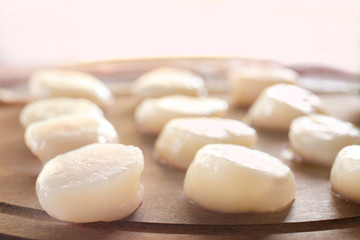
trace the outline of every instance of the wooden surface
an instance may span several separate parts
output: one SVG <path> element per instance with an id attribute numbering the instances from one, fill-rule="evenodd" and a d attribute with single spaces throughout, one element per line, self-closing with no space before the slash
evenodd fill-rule
<path id="1" fill-rule="evenodd" d="M 125 220 L 108 223 L 72 224 L 59 221 L 47 215 L 41 208 L 37 200 L 34 188 L 37 175 L 41 169 L 41 164 L 29 151 L 25 146 L 23 138 L 24 131 L 19 124 L 18 119 L 22 104 L 2 104 L 0 108 L 0 239 L 137 239 L 141 238 L 160 239 L 186 238 L 195 239 L 229 238 L 238 239 L 253 237 L 264 239 L 282 239 L 286 238 L 305 239 L 314 237 L 332 239 L 340 238 L 355 239 L 360 238 L 360 206 L 344 201 L 333 194 L 329 182 L 329 169 L 296 162 L 287 156 L 288 144 L 286 133 L 277 133 L 258 131 L 259 141 L 256 148 L 277 156 L 294 171 L 296 179 L 296 200 L 292 206 L 276 214 L 223 214 L 210 212 L 190 203 L 183 194 L 182 187 L 185 172 L 162 165 L 153 158 L 153 144 L 157 137 L 140 134 L 133 120 L 133 112 L 137 102 L 133 96 L 124 93 L 135 76 L 146 70 L 163 65 L 190 66 L 208 79 L 208 84 L 218 91 L 211 94 L 227 99 L 224 74 L 233 61 L 223 59 L 209 62 L 208 70 L 204 61 L 194 60 L 184 60 L 179 62 L 166 60 L 100 63 L 71 67 L 93 72 L 105 80 L 118 96 L 116 102 L 106 110 L 106 117 L 113 123 L 119 134 L 121 143 L 139 146 L 143 151 L 145 158 L 145 167 L 142 178 L 145 189 L 143 202 L 137 211 Z M 320 93 L 330 114 L 343 119 L 359 124 L 360 116 L 360 95 L 342 92 L 340 93 Z M 332 72 L 302 68 L 302 76 L 323 76 Z M 246 110 L 231 107 L 227 117 L 241 119 Z M 356 83 L 356 77 L 337 72 L 337 78 Z M 3 81 L 9 86 L 8 78 Z"/>

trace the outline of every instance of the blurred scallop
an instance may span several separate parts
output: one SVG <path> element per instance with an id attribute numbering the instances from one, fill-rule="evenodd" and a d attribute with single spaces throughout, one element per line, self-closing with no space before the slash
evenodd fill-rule
<path id="1" fill-rule="evenodd" d="M 251 147 L 256 143 L 257 137 L 256 131 L 252 128 L 238 120 L 219 118 L 213 118 L 200 117 L 196 118 L 179 118 L 169 121 L 161 132 L 155 144 L 155 152 L 157 157 L 162 161 L 177 168 L 186 169 L 193 160 L 197 151 L 206 144 L 215 143 L 228 143 L 241 145 Z"/>
<path id="2" fill-rule="evenodd" d="M 103 116 L 103 111 L 94 103 L 86 99 L 68 98 L 52 98 L 35 101 L 27 104 L 22 110 L 20 114 L 20 122 L 25 129 L 29 124 L 34 122 L 50 118 L 64 115 L 75 114 L 79 114 Z"/>
<path id="3" fill-rule="evenodd" d="M 339 151 L 346 146 L 356 144 L 360 144 L 360 129 L 353 125 L 352 123 L 340 120 L 330 116 L 318 114 L 313 114 L 308 116 L 304 116 L 296 119 L 291 123 L 289 134 L 289 139 L 292 150 L 305 161 L 325 166 L 331 167 Z"/>
<path id="4" fill-rule="evenodd" d="M 46 70 L 40 70 L 32 74 L 29 81 L 29 91 L 32 97 L 36 99 L 59 97 L 64 97 L 85 98 L 97 104 L 98 106 L 103 107 L 113 102 L 114 98 L 108 87 L 101 81 L 93 75 L 84 72 L 69 70 L 50 69 Z"/>
<path id="5" fill-rule="evenodd" d="M 245 107 L 249 107 L 258 97 L 264 89 L 273 85 L 281 83 L 292 84 L 296 84 L 300 76 L 293 70 L 289 68 L 283 66 L 271 64 L 248 64 L 240 67 L 230 69 L 228 73 L 229 91 L 230 96 L 234 105 Z"/>
<path id="6" fill-rule="evenodd" d="M 25 131 L 25 141 L 26 145 L 31 151 L 35 155 L 44 163 L 50 159 L 58 155 L 92 143 L 114 143 L 118 142 L 118 135 L 115 129 L 111 123 L 103 117 L 88 115 L 73 114 L 71 115 L 61 116 L 47 119 L 30 124 Z"/>
<path id="7" fill-rule="evenodd" d="M 228 103 L 223 99 L 212 97 L 206 97 L 202 98 L 180 95 L 173 95 L 160 98 L 152 98 L 144 100 L 136 109 L 135 114 L 135 120 L 141 131 L 152 134 L 159 134 L 167 122 L 175 118 L 186 117 L 220 117 L 224 116 L 228 109 Z"/>
<path id="8" fill-rule="evenodd" d="M 204 96 L 207 94 L 207 90 L 205 86 L 205 82 L 201 76 L 192 72 L 188 70 L 184 69 L 169 67 L 161 67 L 145 73 L 136 80 L 134 86 L 134 93 L 141 98 L 154 98 L 178 94 L 182 95 L 197 96 Z"/>
<path id="9" fill-rule="evenodd" d="M 275 131 L 288 131 L 291 123 L 295 118 L 314 113 L 322 113 L 324 112 L 322 100 L 315 94 L 303 88 L 289 84 L 276 84 L 276 85 L 266 88 L 250 108 L 245 116 L 244 121 L 257 128 Z"/>

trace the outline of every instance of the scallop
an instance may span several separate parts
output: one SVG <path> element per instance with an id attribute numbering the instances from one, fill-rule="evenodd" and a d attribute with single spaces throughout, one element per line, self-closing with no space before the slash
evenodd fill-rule
<path id="1" fill-rule="evenodd" d="M 36 181 L 36 193 L 41 206 L 50 215 L 60 220 L 78 223 L 120 220 L 130 215 L 138 208 L 142 201 L 144 189 L 140 179 L 144 166 L 144 158 L 142 152 L 138 147 L 119 144 L 91 144 L 55 157 L 45 164 Z"/>
<path id="2" fill-rule="evenodd" d="M 322 100 L 313 93 L 296 85 L 286 84 L 276 84 L 276 85 L 266 88 L 250 108 L 245 117 L 244 121 L 257 128 L 275 131 L 288 131 L 291 123 L 295 118 L 314 113 L 324 113 Z"/>
<path id="3" fill-rule="evenodd" d="M 360 204 L 360 184 L 359 186 L 360 178 L 360 145 L 351 145 L 345 147 L 338 153 L 334 163 L 331 170 L 330 180 L 332 187 L 333 191 L 337 193 L 343 198 Z"/>
<path id="4" fill-rule="evenodd" d="M 245 66 L 230 69 L 228 76 L 228 80 L 230 88 L 229 93 L 233 104 L 244 107 L 249 107 L 258 97 L 263 90 L 273 85 L 281 83 L 296 84 L 298 80 L 299 76 L 295 71 L 289 68 L 283 66 L 270 64 L 252 64 L 248 65 L 243 65 Z"/>
<path id="5" fill-rule="evenodd" d="M 206 144 L 215 143 L 228 143 L 241 145 L 251 147 L 255 144 L 257 137 L 256 131 L 241 121 L 231 119 L 215 118 L 198 117 L 196 118 L 182 118 L 174 119 L 167 123 L 155 143 L 155 152 L 158 159 L 174 167 L 182 169 L 187 169 L 189 165 L 193 160 L 197 151 Z"/>
<path id="6" fill-rule="evenodd" d="M 331 167 L 339 151 L 347 145 L 360 144 L 360 129 L 354 126 L 352 123 L 340 120 L 333 117 L 320 114 L 312 114 L 312 115 L 301 117 L 294 120 L 291 125 L 289 133 L 289 139 L 292 150 L 305 161 L 316 164 Z"/>
<path id="7" fill-rule="evenodd" d="M 35 99 L 39 99 L 57 97 L 66 97 L 85 98 L 90 100 L 97 104 L 98 106 L 103 107 L 113 102 L 113 95 L 107 86 L 97 78 L 87 73 L 78 71 L 54 69 L 49 69 L 47 70 L 41 70 L 32 74 L 29 81 L 29 92 Z"/>
<path id="8" fill-rule="evenodd" d="M 154 98 L 161 97 L 169 95 L 177 95 L 177 94 L 193 96 L 204 96 L 207 94 L 207 90 L 205 86 L 205 82 L 202 77 L 188 70 L 184 69 L 169 67 L 161 67 L 145 73 L 136 80 L 134 86 L 134 90 L 135 94 L 141 98 Z"/>
<path id="9" fill-rule="evenodd" d="M 212 211 L 228 213 L 242 213 L 246 212 L 269 213 L 275 212 L 283 209 L 289 206 L 294 201 L 295 191 L 295 179 L 291 170 L 277 158 L 263 152 L 242 146 L 229 144 L 209 144 L 200 149 L 187 170 L 184 182 L 184 191 L 188 198 L 198 205 Z"/>
<path id="10" fill-rule="evenodd" d="M 135 120 L 141 131 L 152 134 L 159 134 L 162 129 L 167 122 L 175 118 L 186 117 L 222 117 L 228 111 L 228 104 L 225 100 L 213 97 L 202 98 L 180 95 L 173 95 L 155 99 L 155 98 L 146 99 L 136 108 L 135 115 Z"/>
<path id="11" fill-rule="evenodd" d="M 94 103 L 86 99 L 67 98 L 52 98 L 35 101 L 27 104 L 22 110 L 20 114 L 20 121 L 21 125 L 25 128 L 32 123 L 38 121 L 43 120 L 49 118 L 72 114 L 85 114 L 103 116 L 103 111 Z"/>
<path id="12" fill-rule="evenodd" d="M 62 116 L 47 119 L 30 124 L 25 131 L 25 141 L 26 145 L 31 151 L 35 155 L 44 163 L 50 159 L 58 155 L 92 143 L 114 143 L 118 142 L 118 135 L 112 124 L 104 118 L 99 116 L 85 115 L 74 114 L 70 115 Z"/>

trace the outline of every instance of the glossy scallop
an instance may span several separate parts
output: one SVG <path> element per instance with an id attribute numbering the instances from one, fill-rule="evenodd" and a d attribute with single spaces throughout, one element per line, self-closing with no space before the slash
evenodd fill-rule
<path id="1" fill-rule="evenodd" d="M 32 102 L 26 105 L 22 110 L 20 114 L 20 122 L 25 129 L 29 124 L 37 121 L 42 120 L 49 118 L 72 114 L 79 114 L 103 116 L 103 111 L 94 103 L 86 99 L 66 98 L 50 98 Z"/>
<path id="2" fill-rule="evenodd" d="M 244 123 L 243 122 L 231 119 L 215 118 L 197 117 L 199 118 L 180 118 L 174 119 L 167 123 L 156 141 L 155 148 L 155 152 L 158 159 L 174 167 L 182 169 L 187 169 L 187 168 L 194 158 L 197 151 L 206 144 L 215 143 L 228 143 L 241 145 L 251 147 L 255 144 L 257 137 L 256 131 Z"/>
<path id="3" fill-rule="evenodd" d="M 116 131 L 111 123 L 103 117 L 88 115 L 71 114 L 71 115 L 61 116 L 40 121 L 30 124 L 25 131 L 25 142 L 27 146 L 35 156 L 37 156 L 43 163 L 58 155 L 92 143 L 113 143 L 118 141 L 118 136 Z"/>
<path id="4" fill-rule="evenodd" d="M 231 69 L 228 74 L 228 79 L 230 88 L 229 89 L 230 96 L 233 104 L 238 105 L 243 107 L 247 107 L 251 105 L 258 97 L 263 90 L 268 87 L 279 83 L 296 84 L 299 76 L 295 71 L 289 68 L 282 66 L 270 64 L 250 64 Z"/>
<path id="5" fill-rule="evenodd" d="M 102 221 L 112 221 L 121 219 L 133 213 L 138 207 L 142 201 L 144 191 L 140 179 L 144 166 L 144 158 L 140 149 L 133 146 L 127 146 L 119 144 L 91 144 L 55 157 L 45 164 L 36 181 L 36 193 L 39 201 L 43 209 L 50 215 L 60 220 L 78 223 Z"/>
<path id="6" fill-rule="evenodd" d="M 109 104 L 113 101 L 113 95 L 107 86 L 97 78 L 87 73 L 78 71 L 54 69 L 50 69 L 48 70 L 41 70 L 32 74 L 29 81 L 29 91 L 32 96 L 37 99 L 56 97 L 64 97 L 85 98 L 91 100 L 99 106 L 102 107 Z"/>
<path id="7" fill-rule="evenodd" d="M 145 73 L 136 80 L 134 86 L 134 90 L 135 94 L 141 98 L 154 98 L 177 94 L 193 96 L 203 96 L 207 94 L 207 91 L 205 86 L 205 82 L 202 77 L 188 70 L 177 68 L 165 67 L 161 67 Z"/>
<path id="8" fill-rule="evenodd" d="M 335 161 L 332 167 L 331 171 L 330 180 L 333 190 L 343 198 L 360 204 L 360 184 L 359 186 L 360 178 L 360 145 L 351 145 L 344 148 L 338 153 Z"/>
<path id="9" fill-rule="evenodd" d="M 321 99 L 313 93 L 296 85 L 286 84 L 276 84 L 276 85 L 266 88 L 250 108 L 244 119 L 245 122 L 257 128 L 259 128 L 276 131 L 288 131 L 291 123 L 295 118 L 306 115 L 318 112 L 323 113 L 323 104 Z"/>
<path id="10" fill-rule="evenodd" d="M 291 125 L 289 133 L 289 139 L 291 147 L 295 153 L 305 161 L 326 166 L 331 167 L 339 151 L 345 146 L 355 144 L 360 144 L 360 129 L 356 127 L 351 123 L 340 120 L 333 117 L 319 114 L 314 114 L 307 116 L 301 117 L 294 120 Z"/>
<path id="11" fill-rule="evenodd" d="M 279 160 L 272 156 L 260 151 L 237 145 L 225 144 L 209 144 L 200 149 L 187 170 L 184 182 L 184 191 L 190 200 L 199 205 L 207 209 L 218 212 L 231 213 L 256 212 L 261 213 L 278 211 L 288 206 L 293 202 L 295 193 L 295 179 L 291 170 Z"/>
<path id="12" fill-rule="evenodd" d="M 219 117 L 223 116 L 227 111 L 228 107 L 228 103 L 222 99 L 212 97 L 202 98 L 180 95 L 173 95 L 155 99 L 146 99 L 136 108 L 135 115 L 135 120 L 140 129 L 144 132 L 154 134 L 158 134 L 167 122 L 175 118 L 184 117 L 211 117 L 209 116 Z"/>

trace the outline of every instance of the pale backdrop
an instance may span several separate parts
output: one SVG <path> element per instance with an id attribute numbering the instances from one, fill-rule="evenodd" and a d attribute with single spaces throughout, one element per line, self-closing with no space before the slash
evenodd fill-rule
<path id="1" fill-rule="evenodd" d="M 288 62 L 300 62 L 330 65 L 359 73 L 360 65 L 360 1 L 334 0 L 273 0 L 269 1 L 229 0 L 151 0 L 147 1 L 95 0 L 0 0 L 0 66 L 26 66 L 58 64 L 114 58 L 126 58 L 172 56 L 236 56 L 273 59 Z"/>

